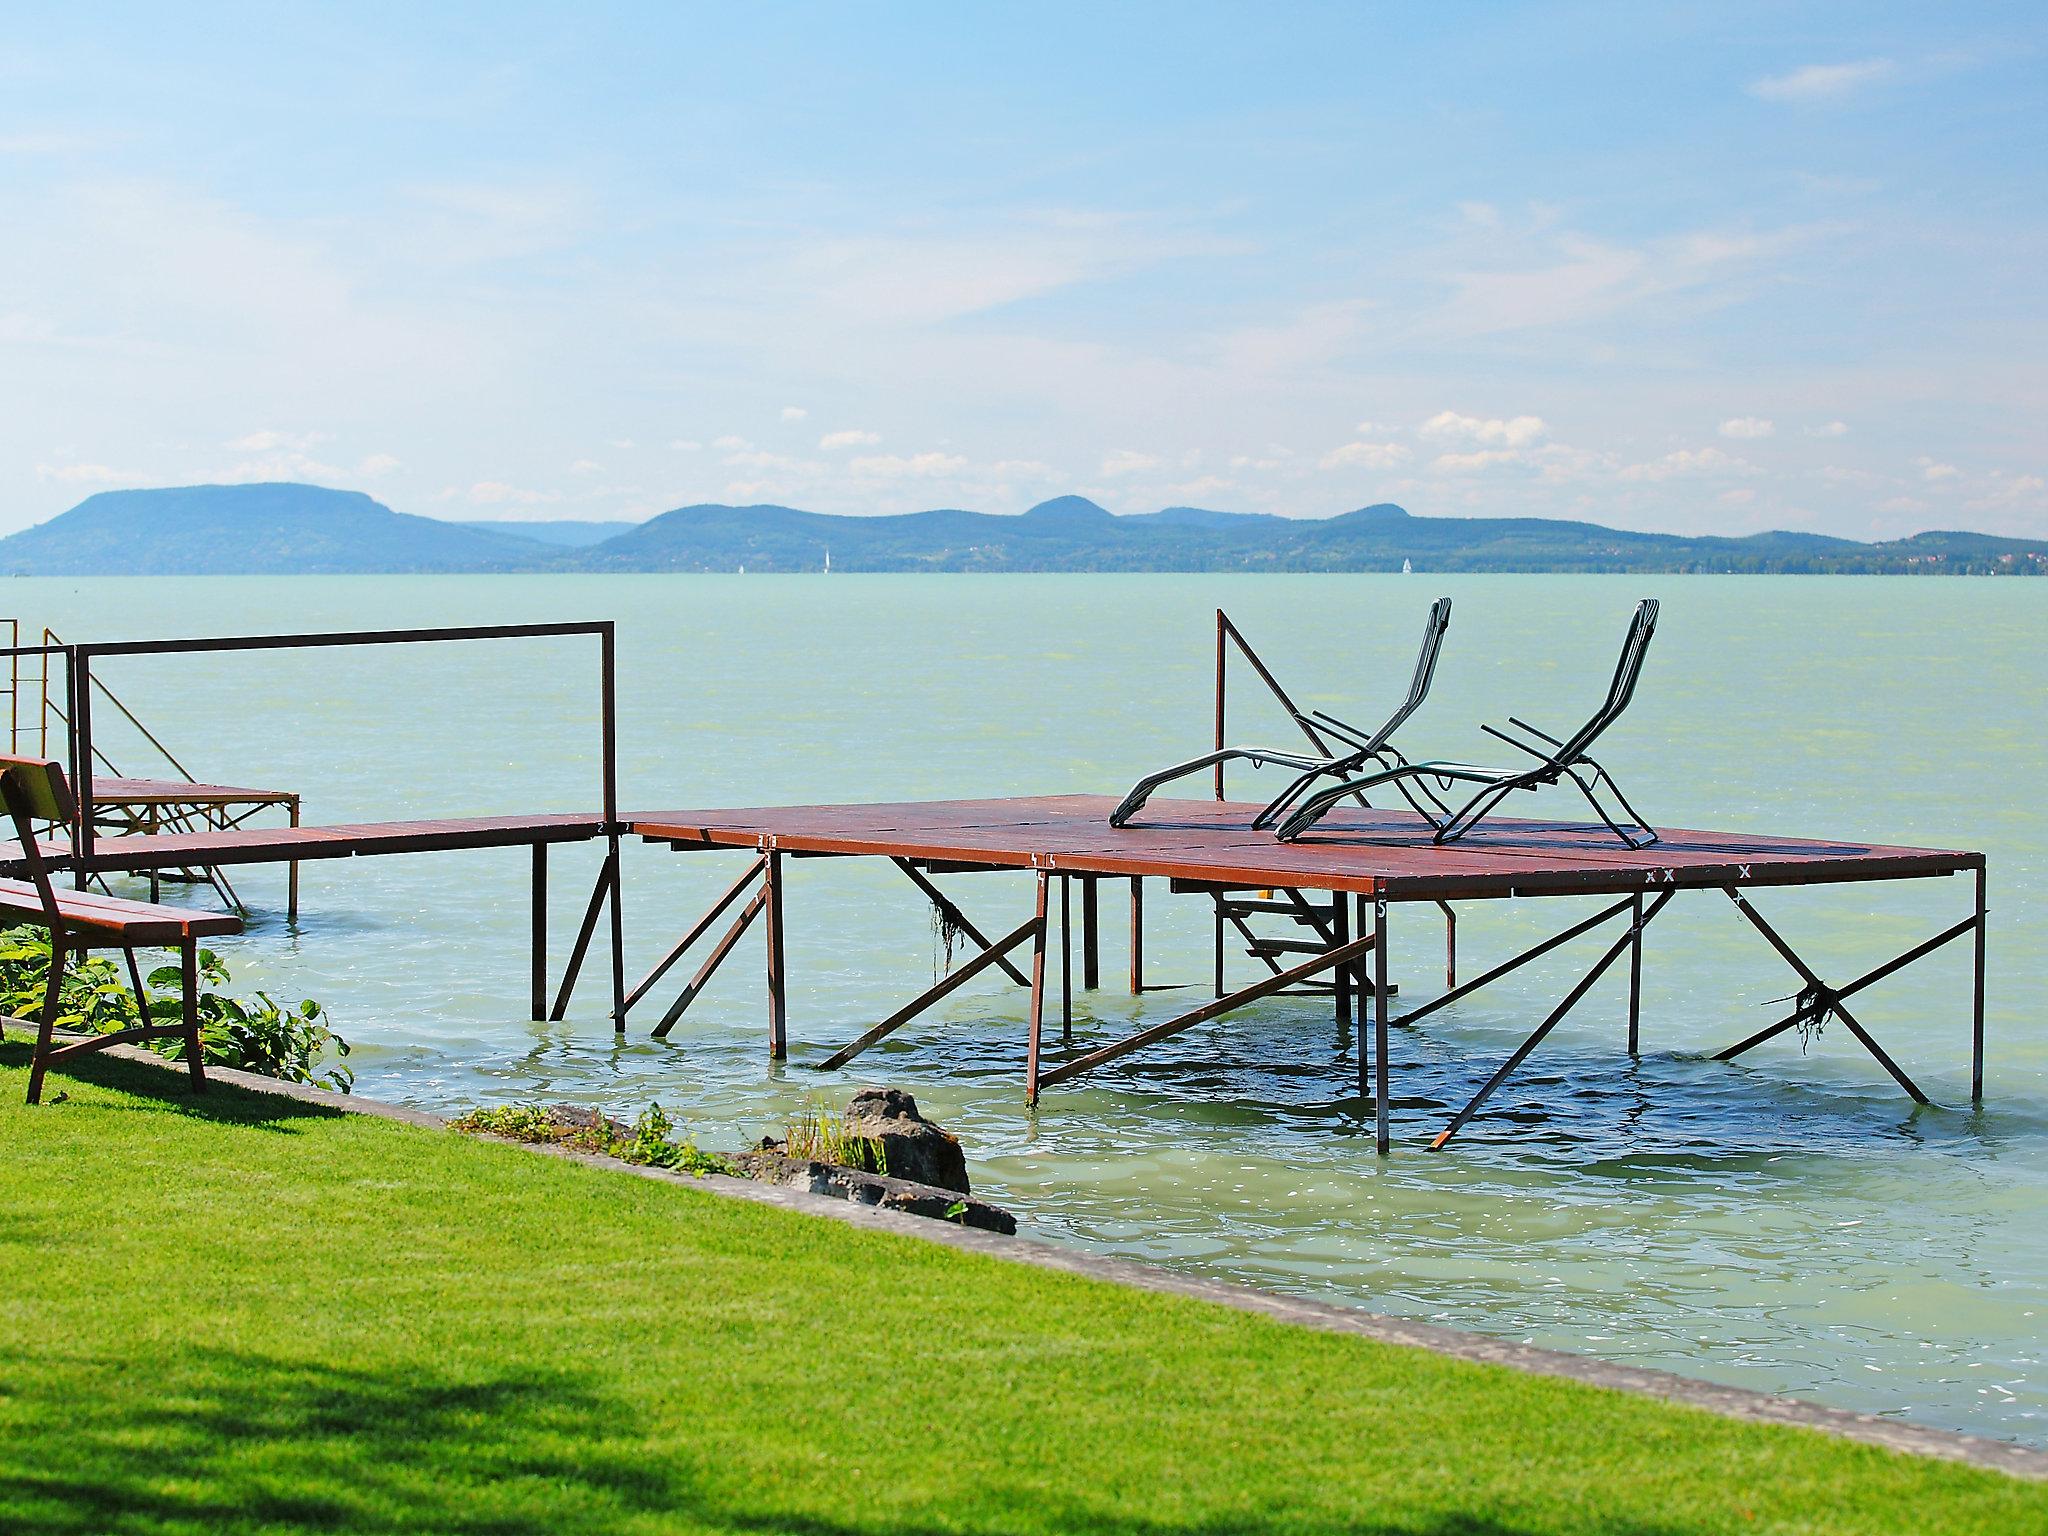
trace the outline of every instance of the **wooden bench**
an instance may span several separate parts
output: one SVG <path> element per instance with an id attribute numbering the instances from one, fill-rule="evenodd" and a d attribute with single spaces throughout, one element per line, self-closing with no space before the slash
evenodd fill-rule
<path id="1" fill-rule="evenodd" d="M 40 1010 L 27 1099 L 39 1103 L 44 1076 L 51 1063 L 127 1041 L 181 1035 L 194 1090 L 205 1088 L 198 1008 L 198 939 L 241 932 L 241 919 L 229 914 L 194 911 L 85 891 L 57 891 L 34 828 L 37 821 L 69 826 L 77 812 L 62 766 L 54 761 L 0 754 L 0 796 L 12 821 L 27 878 L 0 880 L 0 919 L 43 927 L 51 936 L 51 960 L 43 1004 Z M 67 957 L 83 957 L 96 947 L 123 950 L 140 1025 L 57 1046 L 52 1038 Z M 182 989 L 181 1022 L 151 1023 L 151 1006 L 135 951 L 138 946 L 176 948 L 180 953 Z"/>

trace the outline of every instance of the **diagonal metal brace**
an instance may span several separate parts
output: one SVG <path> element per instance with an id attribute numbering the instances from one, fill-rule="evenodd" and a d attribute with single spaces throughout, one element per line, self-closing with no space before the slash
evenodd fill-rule
<path id="1" fill-rule="evenodd" d="M 1483 1104 L 1563 1019 L 1608 969 L 1631 945 L 1677 892 L 1664 889 L 1644 910 L 1642 916 L 1614 941 L 1592 968 L 1457 1114 L 1443 1131 L 1431 1142 L 1431 1150 L 1440 1149 L 1468 1122 Z"/>
<path id="2" fill-rule="evenodd" d="M 1369 934 L 1332 948 L 1293 967 L 1264 978 L 1236 992 L 1201 1005 L 1174 1018 L 1146 1028 L 1043 1073 L 1038 1080 L 1039 1087 L 1050 1087 L 1105 1063 L 1283 989 L 1299 981 L 1348 964 L 1374 949 L 1377 934 Z"/>
<path id="3" fill-rule="evenodd" d="M 978 954 L 819 1065 L 820 1070 L 836 1069 L 929 1008 L 984 969 L 999 963 L 1008 969 L 1007 954 L 1040 928 L 1040 919 L 1035 915 L 998 940 L 986 944 Z"/>
<path id="4" fill-rule="evenodd" d="M 944 919 L 985 951 L 990 947 L 990 940 L 942 890 L 906 857 L 892 856 L 892 861 L 928 898 Z M 998 955 L 996 962 L 1016 985 L 1029 988 L 1030 979 L 1007 958 L 1007 953 Z"/>
<path id="5" fill-rule="evenodd" d="M 1845 1006 L 1844 1000 L 1978 927 L 1980 919 L 1973 916 L 1893 958 L 1843 987 L 1835 988 L 1825 983 L 1739 891 L 1731 886 L 1725 891 L 1737 908 L 1805 982 L 1792 1013 L 1755 1034 L 1715 1054 L 1715 1060 L 1728 1060 L 1810 1019 L 1824 1022 L 1829 1016 L 1839 1017 L 1851 1033 L 1917 1103 L 1932 1102 Z"/>

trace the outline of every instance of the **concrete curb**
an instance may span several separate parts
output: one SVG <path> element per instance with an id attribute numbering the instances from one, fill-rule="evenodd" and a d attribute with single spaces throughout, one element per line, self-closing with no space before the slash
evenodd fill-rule
<path id="1" fill-rule="evenodd" d="M 1694 1379 L 1665 1371 L 1636 1367 L 1193 1276 L 1023 1236 L 1007 1236 L 719 1174 L 700 1177 L 551 1146 L 506 1142 L 531 1152 L 927 1242 L 1145 1291 L 1206 1301 L 1292 1325 L 1343 1334 L 1673 1402 L 1728 1417 L 1820 1431 L 1894 1451 L 1992 1469 L 2027 1479 L 2048 1480 L 2048 1450 Z M 342 1094 L 232 1069 L 208 1067 L 211 1080 L 332 1110 L 432 1129 L 446 1128 L 446 1118 L 352 1094 Z M 183 1074 L 183 1067 L 138 1047 L 115 1046 L 104 1053 Z"/>

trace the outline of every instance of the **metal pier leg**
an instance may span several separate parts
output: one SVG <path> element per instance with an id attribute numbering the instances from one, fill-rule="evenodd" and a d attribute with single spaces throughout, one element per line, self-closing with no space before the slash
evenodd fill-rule
<path id="1" fill-rule="evenodd" d="M 1043 870 L 1036 872 L 1036 890 L 1032 937 L 1033 941 L 1026 1072 L 1026 1102 L 1030 1107 L 1038 1103 L 1047 933 L 1048 890 L 1049 875 Z M 1137 884 L 1134 879 L 1134 939 L 1136 932 L 1135 920 Z"/>
<path id="2" fill-rule="evenodd" d="M 531 1019 L 542 1022 L 547 1016 L 547 844 L 537 842 L 532 845 Z"/>
<path id="3" fill-rule="evenodd" d="M 1972 1104 L 1982 1104 L 1983 1084 L 1986 958 L 1987 868 L 1981 864 L 1976 872 L 1976 924 L 1974 944 L 1972 1048 Z"/>
<path id="4" fill-rule="evenodd" d="M 288 921 L 295 923 L 298 917 L 300 882 L 300 862 L 294 858 L 288 865 Z M 293 796 L 288 804 L 290 826 L 296 830 L 301 825 L 301 803 L 299 797 Z M 536 1011 L 535 1018 L 542 1017 L 541 1011 Z"/>
<path id="5" fill-rule="evenodd" d="M 600 869 L 568 959 L 549 1018 L 558 1021 L 563 1019 L 591 941 L 609 889 L 610 864 L 608 860 Z"/>
<path id="6" fill-rule="evenodd" d="M 616 1032 L 623 1034 L 626 1027 L 626 987 L 624 969 L 622 898 L 622 859 L 619 839 L 614 833 L 610 839 L 608 866 L 610 874 L 609 913 L 609 932 L 611 952 L 612 1014 Z"/>
<path id="7" fill-rule="evenodd" d="M 1133 876 L 1131 880 L 1130 903 L 1130 947 L 1129 986 L 1132 995 L 1141 995 L 1144 987 L 1143 978 L 1143 876 Z"/>
<path id="8" fill-rule="evenodd" d="M 1083 989 L 1093 991 L 1099 987 L 1098 875 L 1085 875 L 1081 877 L 1082 917 Z"/>
<path id="9" fill-rule="evenodd" d="M 1339 1028 L 1350 1027 L 1353 1012 L 1352 977 L 1349 967 L 1340 967 L 1333 974 L 1334 1016 Z M 1334 943 L 1339 945 L 1348 942 L 1350 936 L 1347 898 L 1341 893 L 1334 893 L 1331 899 L 1330 920 Z"/>
<path id="10" fill-rule="evenodd" d="M 1213 916 L 1212 966 L 1213 977 L 1212 982 L 1213 995 L 1219 998 L 1225 995 L 1225 958 L 1224 953 L 1225 935 L 1224 894 L 1220 891 L 1212 892 Z"/>
<path id="11" fill-rule="evenodd" d="M 1376 1148 L 1379 1155 L 1384 1156 L 1390 1152 L 1389 1067 L 1388 904 L 1384 896 L 1376 894 L 1374 904 L 1373 966 L 1374 978 L 1374 1043 Z"/>
<path id="12" fill-rule="evenodd" d="M 1071 1044 L 1073 1015 L 1073 953 L 1071 911 L 1071 877 L 1062 875 L 1060 879 L 1061 900 L 1062 976 L 1062 1044 Z"/>
<path id="13" fill-rule="evenodd" d="M 769 1011 L 769 1053 L 772 1060 L 786 1059 L 786 1003 L 783 900 L 781 864 L 781 854 L 777 851 L 769 851 L 763 878 L 766 895 L 766 962 Z"/>
<path id="14" fill-rule="evenodd" d="M 1642 896 L 1636 895 L 1633 904 L 1630 950 L 1630 973 L 1627 1021 L 1628 1037 L 1628 1054 L 1632 1059 L 1639 1055 L 1640 992 L 1641 986 L 1643 905 Z"/>
<path id="15" fill-rule="evenodd" d="M 186 938 L 180 945 L 181 984 L 184 1013 L 187 1060 L 193 1091 L 203 1091 L 206 1085 L 198 1003 L 199 993 L 199 972 L 196 939 Z"/>
<path id="16" fill-rule="evenodd" d="M 1362 1033 L 1371 1025 L 1369 1015 L 1373 984 L 1367 962 L 1361 960 L 1357 970 L 1357 984 L 1354 990 L 1355 1027 Z M 1362 895 L 1354 898 L 1356 932 L 1362 936 L 1370 931 L 1372 909 L 1368 898 Z"/>
<path id="17" fill-rule="evenodd" d="M 1456 990 L 1456 913 L 1448 902 L 1440 900 L 1437 904 L 1443 912 L 1445 924 L 1446 991 Z"/>

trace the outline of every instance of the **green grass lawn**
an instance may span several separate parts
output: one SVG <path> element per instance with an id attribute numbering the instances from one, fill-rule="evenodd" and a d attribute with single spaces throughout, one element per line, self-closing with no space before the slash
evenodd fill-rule
<path id="1" fill-rule="evenodd" d="M 24 1107 L 25 1049 L 13 1040 L 0 1059 L 0 1532 L 251 1531 L 901 1533 L 952 1532 L 1402 1532 L 1422 1536 L 1740 1531 L 2018 1532 L 2048 1530 L 2048 1487 L 1278 1323 L 1183 1299 L 1139 1293 L 466 1139 L 223 1089 L 193 1099 L 173 1077 L 105 1058 L 51 1081 L 66 1102 Z"/>

